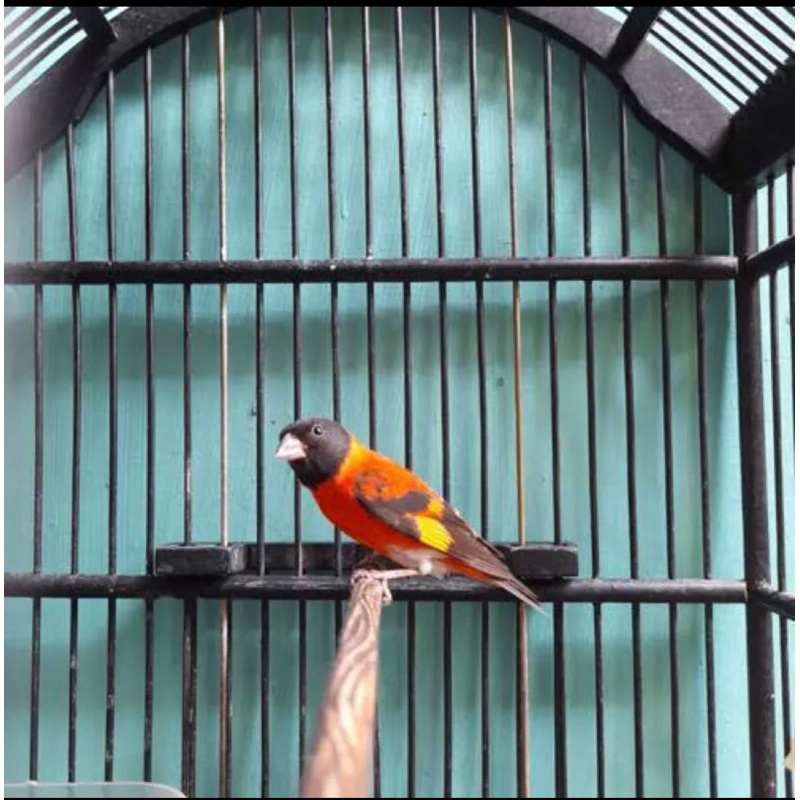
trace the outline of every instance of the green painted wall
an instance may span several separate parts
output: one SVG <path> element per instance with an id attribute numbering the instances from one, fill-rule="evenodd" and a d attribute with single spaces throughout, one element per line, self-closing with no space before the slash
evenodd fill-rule
<path id="1" fill-rule="evenodd" d="M 711 519 L 715 575 L 737 578 L 743 574 L 733 293 L 731 284 L 708 283 L 706 300 Z M 595 328 L 602 576 L 626 576 L 628 563 L 621 284 L 595 283 Z M 666 575 L 659 283 L 639 281 L 632 288 L 640 570 L 646 578 Z M 30 570 L 32 562 L 33 409 L 32 288 L 5 287 L 5 570 Z M 71 312 L 69 287 L 44 289 L 44 571 L 69 570 L 71 419 Z M 144 287 L 119 286 L 119 572 L 141 573 L 145 562 L 145 484 Z M 106 571 L 108 517 L 108 292 L 103 286 L 81 289 L 84 356 L 80 571 Z M 558 289 L 562 525 L 565 538 L 578 542 L 582 577 L 590 574 L 587 421 L 583 284 L 563 282 Z M 674 282 L 670 312 L 678 576 L 702 576 L 694 284 Z M 297 19 L 297 118 L 300 257 L 328 256 L 323 10 L 301 9 Z M 156 542 L 182 539 L 182 289 L 155 286 Z M 338 256 L 365 255 L 360 11 L 342 8 L 333 12 Z M 526 516 L 530 539 L 551 539 L 553 523 L 546 284 L 522 284 Z M 425 8 L 404 11 L 410 256 L 436 255 L 436 233 L 430 16 Z M 447 255 L 473 255 L 466 11 L 442 9 L 443 165 Z M 255 287 L 229 287 L 230 385 L 230 527 L 232 540 L 255 541 Z M 490 478 L 489 537 L 507 541 L 515 538 L 511 286 L 485 286 Z M 219 288 L 193 289 L 193 405 L 194 537 L 218 538 Z M 453 283 L 447 290 L 453 500 L 469 519 L 480 519 L 475 285 Z M 252 14 L 240 11 L 227 17 L 227 178 L 231 258 L 254 258 Z M 482 236 L 485 256 L 510 254 L 502 19 L 478 11 Z M 546 255 L 545 177 L 541 35 L 514 24 L 520 255 Z M 267 258 L 290 256 L 286 13 L 263 9 L 264 243 Z M 293 417 L 291 285 L 265 287 L 266 539 L 293 540 L 291 472 L 268 456 L 278 430 Z M 391 10 L 371 10 L 373 191 L 376 258 L 401 255 L 394 54 Z M 191 32 L 191 257 L 213 259 L 218 256 L 215 50 L 212 27 L 206 24 Z M 154 258 L 181 258 L 180 40 L 153 51 Z M 714 616 L 720 794 L 737 797 L 749 787 L 744 616 L 740 607 L 718 607 Z M 298 776 L 298 608 L 293 602 L 270 604 L 270 788 L 274 796 L 296 792 Z M 144 120 L 141 61 L 116 77 L 116 230 L 118 259 L 144 258 Z M 437 286 L 417 283 L 412 286 L 414 467 L 434 485 L 441 483 L 441 417 Z M 569 793 L 580 796 L 596 792 L 592 608 L 569 604 L 565 613 Z M 239 600 L 233 604 L 233 792 L 254 795 L 260 789 L 259 605 Z M 627 796 L 634 792 L 630 611 L 612 604 L 603 610 L 607 793 Z M 583 253 L 577 58 L 553 45 L 557 255 Z M 480 796 L 480 608 L 457 602 L 454 606 L 453 793 Z M 442 607 L 434 602 L 416 606 L 417 795 L 443 793 Z M 603 75 L 588 69 L 593 254 L 620 253 L 617 92 Z M 155 604 L 154 781 L 180 785 L 182 604 L 162 599 Z M 667 608 L 647 605 L 642 610 L 645 790 L 654 797 L 671 791 Z M 406 606 L 389 607 L 382 628 L 380 711 L 382 794 L 407 795 Z M 118 602 L 115 779 L 142 777 L 144 607 L 140 601 Z M 77 772 L 80 780 L 103 779 L 107 604 L 80 603 Z M 67 764 L 68 601 L 46 599 L 43 603 L 40 780 L 64 780 Z M 703 607 L 679 609 L 682 793 L 708 793 Z M 514 608 L 497 603 L 491 607 L 491 791 L 496 797 L 515 793 Z M 375 288 L 378 446 L 400 460 L 403 456 L 402 287 L 385 283 Z M 6 782 L 28 775 L 31 601 L 5 601 Z M 105 97 L 101 92 L 75 133 L 79 258 L 105 258 Z M 551 617 L 530 616 L 531 788 L 533 796 L 553 794 L 553 638 Z M 367 439 L 366 289 L 344 284 L 340 289 L 342 419 L 360 438 Z M 197 792 L 214 797 L 217 783 L 217 603 L 199 602 Z M 332 414 L 329 286 L 302 287 L 302 412 Z M 657 253 L 653 136 L 629 113 L 632 253 Z M 44 259 L 68 259 L 66 172 L 63 141 L 44 153 Z M 665 153 L 668 250 L 683 255 L 692 249 L 692 168 L 669 148 Z M 308 604 L 308 736 L 310 740 L 334 647 L 333 604 Z M 32 169 L 6 184 L 6 260 L 32 258 Z M 730 252 L 729 198 L 709 182 L 703 182 L 704 252 Z M 787 411 L 783 435 L 790 588 L 794 585 L 792 430 Z M 779 276 L 783 409 L 791 407 L 786 271 Z M 304 493 L 301 524 L 307 541 L 330 541 L 333 532 Z M 765 411 L 771 425 L 770 384 Z"/>

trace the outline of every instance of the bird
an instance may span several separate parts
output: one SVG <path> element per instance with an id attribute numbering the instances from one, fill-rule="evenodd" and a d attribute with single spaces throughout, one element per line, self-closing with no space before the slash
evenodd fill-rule
<path id="1" fill-rule="evenodd" d="M 413 472 L 384 455 L 367 447 L 336 421 L 320 417 L 294 421 L 281 430 L 275 457 L 288 462 L 301 484 L 310 490 L 321 512 L 335 526 L 379 554 L 406 569 L 389 577 L 417 574 L 441 577 L 456 571 L 482 583 L 501 588 L 530 607 L 542 610 L 537 596 L 513 574 L 496 548 L 474 531 L 461 514 Z"/>

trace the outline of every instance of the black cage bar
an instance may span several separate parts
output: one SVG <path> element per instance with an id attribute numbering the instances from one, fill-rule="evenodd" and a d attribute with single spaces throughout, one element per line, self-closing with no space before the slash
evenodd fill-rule
<path id="1" fill-rule="evenodd" d="M 702 604 L 709 795 L 718 796 L 714 614 L 717 603 L 746 607 L 751 796 L 776 796 L 776 710 L 781 722 L 785 752 L 792 741 L 788 620 L 794 620 L 794 596 L 787 585 L 781 390 L 778 279 L 786 269 L 790 300 L 792 399 L 794 395 L 794 153 L 774 152 L 766 182 L 768 217 L 767 248 L 757 246 L 756 189 L 762 174 L 728 174 L 693 140 L 693 253 L 668 256 L 664 147 L 686 132 L 668 131 L 636 74 L 642 63 L 661 64 L 647 38 L 691 44 L 680 24 L 697 33 L 707 28 L 721 44 L 718 56 L 701 58 L 689 48 L 681 56 L 743 109 L 726 120 L 729 144 L 753 143 L 759 98 L 770 94 L 768 69 L 738 53 L 729 18 L 712 9 L 634 9 L 604 51 L 598 49 L 587 12 L 581 28 L 570 14 L 517 8 L 504 11 L 506 154 L 508 164 L 510 256 L 486 256 L 482 234 L 477 9 L 466 10 L 473 256 L 452 258 L 443 188 L 443 81 L 440 9 L 430 10 L 430 47 L 436 256 L 410 256 L 408 119 L 403 8 L 393 12 L 400 257 L 375 257 L 373 175 L 370 8 L 361 12 L 365 234 L 363 257 L 342 257 L 336 189 L 336 137 L 334 13 L 325 7 L 323 35 L 328 258 L 300 259 L 298 151 L 298 32 L 293 8 L 286 12 L 286 42 L 290 258 L 265 258 L 263 164 L 270 154 L 263 127 L 262 8 L 253 9 L 254 259 L 229 259 L 227 242 L 225 20 L 221 10 L 214 21 L 217 93 L 219 258 L 193 259 L 191 229 L 190 24 L 209 18 L 209 8 L 169 18 L 155 35 L 111 27 L 97 8 L 84 23 L 121 59 L 104 64 L 107 158 L 105 260 L 86 260 L 79 249 L 72 121 L 65 129 L 69 259 L 45 259 L 42 244 L 42 149 L 35 151 L 33 186 L 33 261 L 5 262 L 5 286 L 32 285 L 34 384 L 33 562 L 31 572 L 5 572 L 5 596 L 32 598 L 29 777 L 36 781 L 40 769 L 42 598 L 70 599 L 67 777 L 76 780 L 79 600 L 107 600 L 104 762 L 105 780 L 114 779 L 120 599 L 139 599 L 145 607 L 143 778 L 153 779 L 155 604 L 166 597 L 182 599 L 181 782 L 184 793 L 195 796 L 198 752 L 198 600 L 219 599 L 218 750 L 219 796 L 231 795 L 233 599 L 260 601 L 259 736 L 261 795 L 269 796 L 270 695 L 270 602 L 296 600 L 298 629 L 298 770 L 302 770 L 314 714 L 308 703 L 309 602 L 335 599 L 335 630 L 339 630 L 350 570 L 360 553 L 334 530 L 330 544 L 310 543 L 302 527 L 301 486 L 295 483 L 293 543 L 268 542 L 264 497 L 266 432 L 265 361 L 271 344 L 265 334 L 265 284 L 291 284 L 291 363 L 293 416 L 302 417 L 301 362 L 314 343 L 303 338 L 303 287 L 319 283 L 330 285 L 331 403 L 333 418 L 341 418 L 342 374 L 340 286 L 364 284 L 369 445 L 379 447 L 375 315 L 375 284 L 402 284 L 403 447 L 406 466 L 414 466 L 414 430 L 426 421 L 413 407 L 412 283 L 438 283 L 438 393 L 443 497 L 452 496 L 452 440 L 462 433 L 451 415 L 450 364 L 447 335 L 451 283 L 474 284 L 475 349 L 481 533 L 491 534 L 485 291 L 495 282 L 507 282 L 513 327 L 518 545 L 502 549 L 517 572 L 552 608 L 553 782 L 556 796 L 569 796 L 564 624 L 566 604 L 591 604 L 596 796 L 605 797 L 608 778 L 603 619 L 608 604 L 630 606 L 634 784 L 637 797 L 645 795 L 642 669 L 642 604 L 667 604 L 666 683 L 672 794 L 681 795 L 681 710 L 691 702 L 680 696 L 678 622 L 686 604 Z M 734 284 L 745 576 L 719 576 L 712 565 L 706 311 L 709 280 Z M 417 601 L 442 601 L 443 794 L 453 796 L 454 601 L 480 601 L 480 784 L 485 797 L 490 788 L 490 603 L 508 599 L 503 593 L 457 577 L 441 581 L 420 577 L 397 582 L 392 595 L 406 604 L 407 796 L 416 796 L 418 743 L 416 737 Z M 44 436 L 43 291 L 58 284 L 71 286 L 72 478 L 69 573 L 42 572 Z M 82 286 L 108 286 L 108 561 L 105 573 L 83 573 L 78 558 L 82 462 Z M 146 513 L 142 573 L 118 573 L 118 495 L 125 468 L 119 457 L 119 290 L 121 283 L 144 285 Z M 597 282 L 620 282 L 624 430 L 618 440 L 624 464 L 629 555 L 626 577 L 605 577 L 599 518 L 598 361 L 595 335 Z M 680 578 L 676 558 L 676 514 L 673 406 L 672 286 L 692 280 L 697 372 L 696 438 L 699 461 L 702 577 Z M 525 535 L 521 369 L 527 345 L 520 333 L 520 284 L 547 282 L 547 351 L 553 520 L 547 543 L 531 544 Z M 255 544 L 228 541 L 228 285 L 254 284 Z M 181 284 L 182 521 L 181 545 L 156 546 L 156 340 L 154 286 Z M 585 334 L 590 551 L 578 578 L 577 555 L 562 524 L 569 493 L 562 471 L 564 416 L 558 375 L 564 329 L 558 325 L 559 284 L 581 280 Z M 194 352 L 193 286 L 219 284 L 220 530 L 206 520 L 202 536 L 220 543 L 199 546 L 198 520 L 193 515 L 192 365 Z M 547 256 L 518 256 L 518 180 L 512 15 L 543 31 L 542 99 Z M 181 259 L 156 259 L 154 247 L 152 45 L 174 33 L 181 36 L 180 115 Z M 648 421 L 637 414 L 634 360 L 633 285 L 657 280 L 663 413 L 657 422 L 663 433 L 664 519 L 642 519 L 637 512 L 636 434 Z M 115 166 L 123 156 L 115 146 L 115 69 L 144 46 L 144 260 L 117 257 Z M 592 254 L 589 87 L 586 66 L 598 62 L 616 83 L 639 88 L 633 104 L 622 91 L 616 107 L 620 256 Z M 582 255 L 558 256 L 551 36 L 577 46 Z M 634 112 L 656 129 L 653 174 L 657 254 L 632 255 L 630 127 Z M 703 256 L 703 174 L 733 190 L 734 255 Z M 530 795 L 528 649 L 525 616 L 519 615 L 516 636 L 516 774 L 519 796 Z M 645 535 L 664 541 L 667 570 L 663 579 L 641 577 L 639 544 Z M 779 13 L 735 11 L 768 38 L 788 25 Z M 770 564 L 767 439 L 772 434 L 776 564 Z M 785 171 L 788 233 L 776 241 L 775 181 Z M 771 374 L 762 373 L 762 281 L 767 281 Z M 376 725 L 373 773 L 375 797 L 381 794 L 381 768 L 387 757 Z M 99 68 L 67 60 L 60 74 L 71 77 Z M 765 376 L 771 385 L 772 431 L 765 420 Z M 792 774 L 784 777 L 787 796 L 793 796 Z M 777 650 L 772 640 L 775 615 L 779 617 Z"/>

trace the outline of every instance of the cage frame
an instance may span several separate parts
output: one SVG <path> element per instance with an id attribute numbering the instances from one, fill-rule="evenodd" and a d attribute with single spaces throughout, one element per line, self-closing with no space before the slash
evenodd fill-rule
<path id="1" fill-rule="evenodd" d="M 337 259 L 333 240 L 330 259 L 311 261 L 297 258 L 292 12 L 289 8 L 290 118 L 292 158 L 292 259 L 263 260 L 260 224 L 254 260 L 228 260 L 225 235 L 224 86 L 219 78 L 220 194 L 220 254 L 214 261 L 176 260 L 152 258 L 152 143 L 150 51 L 157 43 L 184 35 L 183 108 L 187 106 L 189 50 L 186 30 L 215 16 L 214 7 L 132 9 L 109 26 L 98 7 L 75 15 L 89 37 L 6 110 L 6 181 L 27 162 L 34 161 L 34 261 L 5 263 L 5 283 L 34 285 L 36 440 L 34 563 L 32 573 L 4 573 L 5 596 L 33 598 L 31 717 L 31 779 L 36 779 L 41 598 L 59 597 L 71 599 L 71 657 L 77 652 L 77 599 L 106 597 L 112 610 L 118 597 L 142 598 L 147 606 L 144 779 L 152 776 L 153 601 L 162 596 L 185 598 L 182 786 L 190 796 L 194 788 L 194 676 L 197 597 L 221 598 L 220 759 L 220 797 L 230 794 L 230 724 L 230 598 L 278 598 L 299 599 L 302 643 L 305 599 L 346 599 L 347 585 L 340 538 L 320 556 L 334 575 L 305 575 L 300 530 L 293 545 L 264 544 L 262 507 L 258 506 L 258 540 L 249 573 L 218 575 L 214 581 L 157 575 L 153 529 L 153 284 L 178 283 L 189 303 L 191 284 L 255 283 L 260 297 L 265 283 L 291 283 L 294 288 L 295 344 L 301 284 L 404 282 L 404 333 L 410 325 L 408 288 L 411 281 L 439 281 L 443 320 L 448 281 L 547 281 L 550 291 L 551 348 L 556 342 L 553 311 L 558 281 L 584 281 L 589 321 L 593 279 L 623 280 L 627 370 L 630 352 L 630 281 L 660 279 L 664 315 L 669 279 L 696 279 L 698 339 L 703 325 L 702 281 L 733 280 L 735 293 L 745 576 L 743 581 L 712 578 L 639 580 L 633 553 L 630 579 L 602 579 L 593 567 L 592 577 L 534 584 L 543 600 L 555 602 L 556 682 L 562 685 L 556 704 L 556 795 L 566 791 L 566 752 L 563 680 L 563 602 L 594 603 L 596 630 L 602 603 L 630 603 L 634 622 L 634 662 L 640 603 L 669 603 L 671 642 L 674 646 L 676 603 L 703 603 L 738 603 L 746 607 L 751 789 L 753 797 L 775 797 L 777 768 L 772 619 L 781 615 L 782 698 L 785 737 L 789 729 L 786 620 L 794 620 L 794 595 L 785 590 L 785 567 L 779 563 L 777 584 L 772 579 L 767 504 L 767 451 L 762 368 L 760 282 L 789 261 L 793 288 L 794 57 L 776 70 L 736 113 L 730 114 L 693 79 L 645 40 L 663 8 L 634 8 L 622 26 L 592 8 L 501 8 L 507 24 L 517 18 L 582 55 L 581 110 L 585 116 L 585 63 L 596 64 L 618 86 L 622 127 L 620 197 L 626 207 L 625 100 L 656 136 L 660 255 L 647 258 L 631 258 L 625 230 L 628 209 L 623 210 L 623 255 L 614 259 L 590 256 L 569 258 L 518 258 L 484 258 L 477 240 L 475 259 L 447 259 L 440 241 L 439 259 L 409 259 L 405 200 L 403 208 L 403 258 L 387 259 L 359 259 Z M 115 330 L 115 288 L 118 283 L 142 283 L 147 289 L 147 574 L 117 575 L 114 531 L 110 527 L 108 575 L 80 574 L 76 546 L 80 453 L 73 447 L 72 572 L 41 573 L 42 405 L 42 286 L 65 283 L 73 288 L 73 371 L 80 374 L 80 286 L 108 284 L 112 338 Z M 100 88 L 107 87 L 109 159 L 113 160 L 113 73 L 142 55 L 145 73 L 146 166 L 146 261 L 116 261 L 111 211 L 107 262 L 77 261 L 72 130 Z M 695 204 L 701 171 L 733 195 L 734 256 L 666 258 L 660 141 L 671 144 L 695 165 Z M 41 261 L 41 150 L 66 134 L 71 258 L 65 261 Z M 755 191 L 766 182 L 774 221 L 774 175 L 786 168 L 790 235 L 775 243 L 773 222 L 767 249 L 758 251 Z M 497 600 L 498 592 L 458 579 L 435 585 L 424 579 L 410 579 L 393 589 L 397 599 Z M 113 680 L 115 616 L 110 609 L 108 622 L 109 696 L 105 775 L 113 775 Z M 634 687 L 637 796 L 642 794 L 641 688 Z M 330 8 L 326 8 L 327 143 L 331 149 L 331 33 Z M 263 318 L 257 302 L 257 414 L 262 420 Z M 70 780 L 75 780 L 75 671 L 70 669 Z M 111 340 L 111 442 L 115 442 L 116 347 Z M 364 9 L 364 65 L 365 110 L 369 102 L 368 9 Z M 434 100 L 438 127 L 439 105 L 437 21 L 434 9 Z M 554 217 L 549 120 L 546 114 L 548 153 L 548 223 Z M 672 685 L 673 787 L 680 773 L 675 750 L 677 691 Z M 518 726 L 519 788 L 526 789 L 524 733 Z M 73 436 L 80 440 L 80 386 L 75 380 Z M 470 10 L 470 84 L 474 96 L 474 9 Z M 290 564 L 295 559 L 296 575 L 269 574 L 270 563 Z M 299 347 L 294 348 L 295 406 L 299 416 Z M 219 64 L 224 58 L 223 12 L 217 14 Z M 262 162 L 261 116 L 256 114 L 256 166 Z M 678 115 L 685 97 L 699 109 L 695 117 Z M 230 557 L 224 518 L 221 544 L 215 557 Z M 183 187 L 187 191 L 186 156 L 188 139 L 184 112 Z M 402 113 L 402 55 L 398 57 L 398 107 Z M 397 8 L 396 41 L 402 54 L 402 12 Z M 587 157 L 588 129 L 582 118 L 582 156 Z M 411 355 L 406 353 L 404 372 L 408 399 Z M 225 384 L 222 380 L 222 437 L 225 442 Z M 185 359 L 191 345 L 184 306 Z M 115 444 L 111 447 L 112 485 L 116 483 Z M 445 795 L 451 765 L 445 744 Z M 664 375 L 669 379 L 669 350 L 664 344 Z M 260 31 L 260 8 L 254 8 L 256 42 Z M 524 686 L 518 686 L 518 711 L 525 706 Z M 552 89 L 545 63 L 545 103 Z M 626 425 L 629 449 L 634 421 L 629 414 Z M 260 51 L 257 46 L 253 74 L 260 76 Z M 445 636 L 449 640 L 449 603 L 445 604 Z M 437 179 L 437 208 L 442 214 L 441 181 Z M 221 333 L 226 333 L 224 298 L 221 307 Z M 473 98 L 473 161 L 477 125 Z M 370 370 L 370 408 L 374 405 L 373 374 Z M 770 303 L 771 329 L 775 337 L 775 309 Z M 704 512 L 704 557 L 709 536 Z M 334 305 L 332 321 L 335 348 L 337 325 Z M 367 198 L 367 240 L 372 222 Z M 189 239 L 184 203 L 184 243 Z M 784 531 L 778 531 L 779 562 Z M 709 740 L 710 769 L 716 758 Z M 509 144 L 513 185 L 513 140 Z M 370 361 L 374 366 L 374 342 L 370 340 Z M 705 437 L 701 402 L 700 437 Z M 184 543 L 192 542 L 189 521 Z M 264 447 L 259 423 L 259 457 Z M 329 158 L 329 189 L 334 182 Z M 408 773 L 413 791 L 413 762 Z"/>

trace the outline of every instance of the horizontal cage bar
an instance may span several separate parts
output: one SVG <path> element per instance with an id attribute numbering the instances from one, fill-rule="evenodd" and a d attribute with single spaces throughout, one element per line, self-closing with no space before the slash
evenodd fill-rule
<path id="1" fill-rule="evenodd" d="M 5 595 L 9 597 L 92 598 L 219 597 L 316 600 L 346 599 L 349 595 L 349 580 L 348 576 L 275 574 L 271 575 L 234 575 L 218 580 L 140 575 L 74 574 L 63 573 L 5 573 Z M 713 579 L 573 579 L 564 581 L 534 584 L 540 599 L 546 602 L 644 603 L 745 603 L 747 599 L 745 582 L 737 580 Z M 391 583 L 392 595 L 398 600 L 514 600 L 506 592 L 456 576 L 443 579 L 424 577 L 407 578 Z"/>
<path id="2" fill-rule="evenodd" d="M 69 284 L 74 285 L 119 283 L 219 283 L 362 282 L 508 280 L 537 281 L 603 279 L 730 279 L 737 274 L 737 259 L 729 256 L 696 256 L 690 257 L 555 258 L 494 258 L 368 259 L 192 261 L 67 261 L 5 262 L 5 284 Z"/>
<path id="3" fill-rule="evenodd" d="M 761 586 L 750 590 L 750 596 L 756 602 L 783 617 L 793 620 L 795 619 L 795 595 L 789 592 L 776 590 L 769 586 Z"/>
<path id="4" fill-rule="evenodd" d="M 795 237 L 792 235 L 743 260 L 742 272 L 755 278 L 764 276 L 785 265 L 794 257 L 795 247 Z"/>

